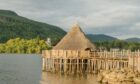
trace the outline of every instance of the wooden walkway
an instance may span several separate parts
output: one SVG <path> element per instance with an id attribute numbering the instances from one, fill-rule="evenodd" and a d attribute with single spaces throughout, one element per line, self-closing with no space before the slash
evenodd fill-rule
<path id="1" fill-rule="evenodd" d="M 43 71 L 57 72 L 64 73 L 74 73 L 72 74 L 79 73 L 97 73 L 101 70 L 119 69 L 126 68 L 130 67 L 139 69 L 138 64 L 139 60 L 138 58 L 140 57 L 140 53 L 139 51 L 135 52 L 125 51 L 109 51 L 111 52 L 105 51 L 98 52 L 80 51 L 62 50 L 50 50 L 52 51 L 45 50 L 42 54 L 42 67 Z"/>

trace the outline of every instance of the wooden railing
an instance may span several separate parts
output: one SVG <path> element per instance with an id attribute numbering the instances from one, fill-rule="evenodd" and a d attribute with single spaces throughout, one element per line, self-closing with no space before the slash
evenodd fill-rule
<path id="1" fill-rule="evenodd" d="M 50 50 L 46 50 L 42 52 L 42 56 L 46 57 L 47 58 L 89 58 L 90 56 L 90 52 L 88 51 L 82 51 L 68 50 L 52 50 L 48 51 Z"/>
<path id="2" fill-rule="evenodd" d="M 59 72 L 66 71 L 71 72 L 75 71 L 79 72 L 80 71 L 93 72 L 97 72 L 101 70 L 116 69 L 128 68 L 128 67 L 139 70 L 140 72 L 140 52 L 139 50 L 134 52 L 124 50 L 122 51 L 102 51 L 98 52 L 96 51 L 92 52 L 88 51 L 83 51 L 65 50 L 46 50 L 42 52 L 43 62 L 43 70 L 52 71 L 61 71 Z"/>

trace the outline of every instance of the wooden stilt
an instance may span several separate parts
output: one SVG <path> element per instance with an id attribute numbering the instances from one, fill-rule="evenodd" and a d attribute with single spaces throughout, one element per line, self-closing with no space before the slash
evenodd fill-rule
<path id="1" fill-rule="evenodd" d="M 82 72 L 87 73 L 95 72 L 93 73 L 100 71 L 101 69 L 105 70 L 116 69 L 121 69 L 130 67 L 131 64 L 131 68 L 136 70 L 137 69 L 138 71 L 139 67 L 138 66 L 140 53 L 139 51 L 131 52 L 132 51 L 127 51 L 127 52 L 123 50 L 124 51 L 102 51 L 95 53 L 97 52 L 92 52 L 88 53 L 85 51 L 79 51 L 79 53 L 76 52 L 78 51 L 68 51 L 66 50 L 65 52 L 61 50 L 62 51 L 57 51 L 53 50 L 51 51 L 46 51 L 42 53 L 47 53 L 42 55 L 45 57 L 42 57 L 42 70 L 45 71 L 43 70 L 54 72 L 61 72 L 78 73 Z"/>
<path id="2" fill-rule="evenodd" d="M 77 57 L 77 73 L 79 73 L 79 59 Z"/>

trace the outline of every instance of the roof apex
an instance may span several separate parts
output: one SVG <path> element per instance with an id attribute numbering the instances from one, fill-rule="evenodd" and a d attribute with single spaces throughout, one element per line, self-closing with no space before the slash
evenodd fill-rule
<path id="1" fill-rule="evenodd" d="M 78 32 L 83 32 L 79 24 L 77 23 L 73 24 L 71 27 L 71 31 L 69 32 L 75 31 L 76 32 L 80 31 Z"/>
<path id="2" fill-rule="evenodd" d="M 72 30 L 70 32 L 69 31 L 65 37 L 64 35 L 64 38 L 52 49 L 57 50 L 82 50 L 91 49 L 92 50 L 96 48 L 94 44 L 91 44 L 93 43 L 89 40 L 81 29 L 79 25 L 78 24 L 74 24 L 73 26 L 72 24 Z"/>

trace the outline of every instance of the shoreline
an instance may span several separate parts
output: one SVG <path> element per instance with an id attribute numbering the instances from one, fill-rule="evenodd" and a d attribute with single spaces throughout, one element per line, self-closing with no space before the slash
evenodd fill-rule
<path id="1" fill-rule="evenodd" d="M 132 71 L 134 70 L 127 68 L 125 68 L 121 70 L 113 69 L 115 70 L 108 70 L 102 71 L 99 75 L 98 73 L 98 77 L 97 81 L 102 83 L 106 83 L 109 84 L 107 83 L 112 84 L 140 84 L 140 73 L 137 71 Z"/>

